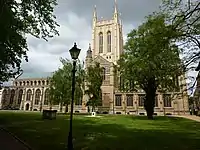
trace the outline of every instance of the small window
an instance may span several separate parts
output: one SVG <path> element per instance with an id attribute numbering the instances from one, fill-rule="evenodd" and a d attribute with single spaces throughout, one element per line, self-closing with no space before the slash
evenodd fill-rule
<path id="1" fill-rule="evenodd" d="M 143 115 L 142 116 L 146 114 L 144 113 L 139 113 L 139 115 Z"/>
<path id="2" fill-rule="evenodd" d="M 143 93 L 142 95 L 138 95 L 139 97 L 139 105 L 140 107 L 144 106 L 145 95 Z"/>
<path id="3" fill-rule="evenodd" d="M 158 95 L 156 95 L 155 100 L 155 107 L 158 107 Z"/>
<path id="4" fill-rule="evenodd" d="M 117 106 L 121 106 L 122 104 L 122 102 L 121 95 L 115 95 L 115 105 Z"/>
<path id="5" fill-rule="evenodd" d="M 171 95 L 169 94 L 163 94 L 164 107 L 171 107 Z"/>
<path id="6" fill-rule="evenodd" d="M 128 95 L 126 96 L 127 100 L 127 106 L 133 106 L 133 95 Z"/>

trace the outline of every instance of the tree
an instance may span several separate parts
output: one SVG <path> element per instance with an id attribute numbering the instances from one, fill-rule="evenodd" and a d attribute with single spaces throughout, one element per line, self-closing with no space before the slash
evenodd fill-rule
<path id="1" fill-rule="evenodd" d="M 179 87 L 176 81 L 177 76 L 181 74 L 180 65 L 181 67 L 181 62 L 179 56 L 179 51 L 177 46 L 167 38 L 170 28 L 165 22 L 165 15 L 161 14 L 155 14 L 147 17 L 147 21 L 141 25 L 136 29 L 132 30 L 128 35 L 127 41 L 124 47 L 125 51 L 118 62 L 119 66 L 120 77 L 123 82 L 120 89 L 127 90 L 136 90 L 140 88 L 144 90 L 146 94 L 144 102 L 144 106 L 147 113 L 148 119 L 153 119 L 156 92 L 157 90 L 166 91 L 172 91 Z"/>
<path id="2" fill-rule="evenodd" d="M 68 106 L 70 103 L 71 102 L 72 86 L 71 79 L 72 81 L 72 64 L 69 60 L 61 59 L 61 61 L 63 65 L 63 67 L 58 69 L 53 75 L 50 79 L 50 95 L 51 103 L 55 104 L 55 103 L 59 104 L 60 102 L 61 106 L 61 112 L 62 110 L 62 106 L 65 105 L 65 112 L 68 112 Z M 79 62 L 76 69 L 77 69 L 76 73 L 76 77 L 75 96 L 75 102 L 79 101 L 82 99 L 83 95 L 83 89 L 82 89 L 84 82 L 83 83 L 84 75 L 83 65 Z"/>
<path id="3" fill-rule="evenodd" d="M 88 106 L 92 106 L 92 112 L 95 111 L 95 107 L 96 107 L 100 105 L 101 105 L 102 96 L 101 85 L 102 87 L 103 77 L 103 69 L 100 65 L 99 63 L 95 62 L 94 65 L 89 66 L 87 69 L 86 78 L 85 77 L 86 82 L 86 86 L 87 90 L 85 90 L 85 92 L 89 97 L 89 99 L 87 103 Z"/>
<path id="4" fill-rule="evenodd" d="M 175 36 L 172 36 L 169 34 L 172 37 L 169 37 L 178 43 L 181 48 L 182 47 L 183 51 L 182 52 L 184 63 L 185 72 L 192 71 L 197 70 L 195 71 L 200 71 L 200 14 L 200 1 L 198 0 L 186 0 L 188 1 L 182 0 L 163 0 L 163 2 L 161 8 L 162 12 L 166 14 L 168 16 L 166 21 L 170 24 L 172 28 L 171 32 L 178 32 L 182 34 L 175 34 Z M 194 77 L 188 77 L 192 80 L 194 80 Z M 196 85 L 194 84 L 193 84 L 191 88 L 192 88 Z M 199 63 L 198 67 L 195 66 Z"/>
<path id="5" fill-rule="evenodd" d="M 27 40 L 26 35 L 31 35 L 37 38 L 41 38 L 46 40 L 54 35 L 58 35 L 58 31 L 55 29 L 58 25 L 55 20 L 57 18 L 53 15 L 54 7 L 57 5 L 56 0 L 47 0 L 43 1 L 33 0 L 0 0 L 0 20 L 4 20 L 0 22 L 0 79 L 0 86 L 4 81 L 8 81 L 9 78 L 13 78 L 21 72 L 21 64 L 23 56 L 27 62 L 28 58 L 26 52 L 28 51 Z"/>

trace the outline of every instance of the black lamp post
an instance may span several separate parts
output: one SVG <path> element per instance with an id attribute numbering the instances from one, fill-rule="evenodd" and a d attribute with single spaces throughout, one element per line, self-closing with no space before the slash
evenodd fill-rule
<path id="1" fill-rule="evenodd" d="M 72 77 L 72 98 L 71 105 L 70 120 L 69 132 L 68 137 L 68 146 L 67 144 L 68 150 L 73 150 L 72 134 L 72 127 L 73 111 L 74 98 L 75 86 L 75 80 L 76 64 L 76 60 L 77 60 L 80 53 L 81 49 L 78 49 L 76 43 L 74 43 L 74 47 L 72 47 L 69 51 L 71 56 L 73 60 L 73 64 Z"/>

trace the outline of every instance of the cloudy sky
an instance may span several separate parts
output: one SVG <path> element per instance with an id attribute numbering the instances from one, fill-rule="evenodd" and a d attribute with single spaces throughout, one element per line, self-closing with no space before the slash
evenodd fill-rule
<path id="1" fill-rule="evenodd" d="M 70 58 L 69 50 L 73 45 L 74 42 L 77 42 L 78 47 L 82 49 L 80 55 L 80 59 L 84 60 L 88 46 L 91 41 L 91 33 L 92 17 L 94 6 L 95 4 L 97 7 L 97 12 L 98 18 L 102 17 L 106 19 L 111 19 L 113 14 L 114 8 L 114 0 L 58 0 L 58 5 L 55 10 L 55 14 L 57 17 L 57 22 L 61 25 L 58 29 L 60 33 L 60 36 L 52 38 L 48 42 L 30 37 L 28 37 L 29 53 L 28 51 L 29 63 L 24 62 L 22 65 L 24 72 L 23 77 L 38 77 L 46 74 L 46 73 L 54 71 L 61 65 L 59 59 L 61 57 L 66 58 Z M 117 0 L 118 5 L 118 9 L 121 14 L 120 18 L 122 19 L 123 24 L 124 40 L 128 32 L 132 29 L 137 27 L 143 21 L 145 16 L 158 9 L 161 0 Z"/>

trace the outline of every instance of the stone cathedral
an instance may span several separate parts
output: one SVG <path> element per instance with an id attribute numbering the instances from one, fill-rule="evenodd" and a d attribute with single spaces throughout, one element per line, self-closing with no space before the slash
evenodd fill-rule
<path id="1" fill-rule="evenodd" d="M 119 17 L 116 1 L 115 4 L 113 16 L 111 20 L 98 19 L 97 15 L 96 6 L 93 13 L 92 28 L 92 39 L 91 44 L 88 49 L 85 62 L 86 67 L 95 62 L 99 62 L 104 69 L 104 80 L 101 88 L 102 90 L 102 106 L 97 107 L 97 111 L 101 113 L 118 114 L 130 114 L 145 115 L 144 104 L 144 100 L 145 94 L 143 90 L 138 89 L 137 92 L 120 92 L 116 86 L 116 79 L 114 75 L 114 66 L 117 65 L 117 61 L 123 52 L 123 38 L 122 23 Z M 32 111 L 41 111 L 44 109 L 49 109 L 48 100 L 48 87 L 49 83 L 48 78 L 30 78 L 28 79 L 18 79 L 14 81 L 12 86 L 8 87 L 4 87 L 0 92 L 0 109 L 8 109 L 13 108 L 21 110 Z M 155 115 L 174 114 L 179 114 L 188 113 L 188 99 L 187 92 L 183 90 L 186 89 L 186 82 L 184 76 L 180 76 L 179 79 L 180 91 L 173 93 L 163 93 L 157 92 L 155 103 Z M 89 111 L 89 109 L 86 105 L 88 99 L 87 95 L 84 95 L 82 101 L 75 104 L 74 112 L 85 113 Z M 64 106 L 62 109 L 59 104 L 51 107 L 60 111 L 64 111 Z"/>

